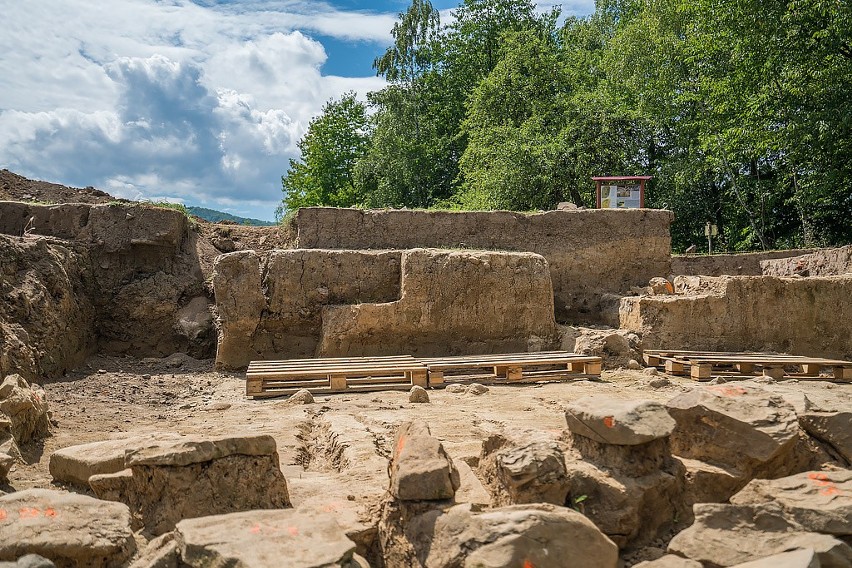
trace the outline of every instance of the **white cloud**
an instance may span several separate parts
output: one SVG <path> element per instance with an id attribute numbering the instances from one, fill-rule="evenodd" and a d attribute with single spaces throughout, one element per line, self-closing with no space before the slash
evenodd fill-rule
<path id="1" fill-rule="evenodd" d="M 345 41 L 389 43 L 396 14 L 338 10 L 328 3 L 305 0 L 114 0 L 106 3 L 99 0 L 0 0 L 4 23 L 0 45 L 0 165 L 27 176 L 79 186 L 95 185 L 123 198 L 164 199 L 225 209 L 238 214 L 270 218 L 280 198 L 280 178 L 297 152 L 296 143 L 325 101 L 353 89 L 362 97 L 384 85 L 380 78 L 324 76 L 320 71 L 327 58 L 326 50 L 310 34 L 326 35 Z"/>
<path id="2" fill-rule="evenodd" d="M 30 0 L 3 6 L 5 29 L 0 38 L 0 76 L 4 77 L 0 101 L 0 165 L 26 175 L 74 185 L 96 185 L 123 197 L 139 199 L 170 199 L 270 218 L 280 198 L 280 177 L 297 153 L 296 142 L 327 99 L 355 89 L 363 97 L 384 84 L 376 77 L 348 78 L 322 75 L 320 69 L 328 57 L 322 45 L 307 35 L 312 31 L 348 40 L 389 41 L 394 16 L 364 12 L 341 12 L 322 2 L 251 0 L 206 6 L 188 1 L 119 0 L 106 5 L 95 0 Z"/>

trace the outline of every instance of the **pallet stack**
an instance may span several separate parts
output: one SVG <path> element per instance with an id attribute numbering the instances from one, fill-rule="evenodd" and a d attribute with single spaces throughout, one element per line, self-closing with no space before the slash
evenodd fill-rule
<path id="1" fill-rule="evenodd" d="M 269 361 L 251 361 L 246 374 L 246 395 L 255 398 L 263 398 L 289 395 L 305 388 L 314 394 L 385 390 L 408 390 L 414 385 L 439 388 L 451 383 L 515 384 L 599 377 L 601 373 L 601 357 L 584 356 L 562 351 L 416 359 L 410 356 L 338 358 Z"/>
<path id="2" fill-rule="evenodd" d="M 698 381 L 706 381 L 714 377 L 737 378 L 751 378 L 755 376 L 767 376 L 777 380 L 785 377 L 807 380 L 831 380 L 839 382 L 852 382 L 852 362 L 848 361 L 780 354 L 752 352 L 730 352 L 667 350 L 646 350 L 643 356 L 647 365 L 659 368 L 667 373 L 675 375 L 687 375 Z M 832 370 L 823 374 L 828 368 Z"/>

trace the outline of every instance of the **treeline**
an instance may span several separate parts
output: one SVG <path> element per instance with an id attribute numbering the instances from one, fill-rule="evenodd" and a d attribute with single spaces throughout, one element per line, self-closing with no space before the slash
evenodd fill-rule
<path id="1" fill-rule="evenodd" d="M 300 142 L 301 156 L 282 178 L 284 197 L 280 213 L 311 205 L 386 207 L 531 210 L 552 208 L 562 200 L 589 207 L 594 205 L 593 175 L 654 175 L 646 193 L 646 206 L 674 210 L 673 243 L 676 250 L 704 242 L 704 222 L 718 224 L 722 249 L 739 250 L 852 243 L 852 3 L 839 0 L 600 0 L 592 16 L 561 21 L 557 11 L 539 15 L 529 0 L 463 0 L 449 25 L 442 25 L 429 0 L 414 0 L 393 28 L 394 44 L 374 63 L 378 74 L 388 80 L 388 87 L 368 94 L 368 106 L 351 94 L 328 102 Z"/>

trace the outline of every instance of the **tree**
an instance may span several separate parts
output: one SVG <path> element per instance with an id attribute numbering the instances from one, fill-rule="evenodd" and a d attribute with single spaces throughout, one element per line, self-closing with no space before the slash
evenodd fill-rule
<path id="1" fill-rule="evenodd" d="M 291 160 L 288 172 L 282 178 L 284 197 L 280 214 L 306 206 L 321 205 L 344 207 L 356 204 L 359 197 L 355 186 L 353 174 L 356 162 L 365 155 L 369 141 L 368 118 L 365 105 L 355 99 L 355 94 L 350 92 L 343 95 L 340 100 L 330 100 L 325 104 L 321 115 L 313 119 L 298 145 L 301 155 L 299 160 Z"/>

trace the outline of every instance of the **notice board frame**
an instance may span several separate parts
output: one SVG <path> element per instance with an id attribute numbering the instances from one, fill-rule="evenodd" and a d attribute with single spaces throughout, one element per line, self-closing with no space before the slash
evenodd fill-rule
<path id="1" fill-rule="evenodd" d="M 602 187 L 605 182 L 617 182 L 615 183 L 606 185 L 634 185 L 638 182 L 640 189 L 640 209 L 645 207 L 645 186 L 647 181 L 654 176 L 597 176 L 591 178 L 596 184 L 596 209 L 602 209 Z M 634 182 L 633 184 L 619 183 L 618 182 Z M 611 209 L 618 209 L 616 208 L 608 208 Z"/>

